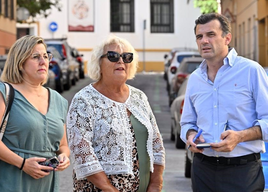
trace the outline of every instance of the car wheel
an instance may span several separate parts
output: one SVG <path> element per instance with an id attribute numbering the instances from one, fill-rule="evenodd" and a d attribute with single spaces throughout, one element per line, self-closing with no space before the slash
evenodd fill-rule
<path id="1" fill-rule="evenodd" d="M 62 93 L 64 89 L 63 86 L 61 79 L 60 78 L 56 80 L 56 91 L 60 93 Z"/>
<path id="2" fill-rule="evenodd" d="M 168 81 L 168 80 L 167 78 L 166 85 L 166 89 L 168 93 L 170 89 L 170 87 Z"/>
<path id="3" fill-rule="evenodd" d="M 64 83 L 64 90 L 69 90 L 71 87 L 71 83 L 70 76 L 68 73 L 67 77 L 67 81 L 65 85 Z"/>
<path id="4" fill-rule="evenodd" d="M 184 149 L 185 147 L 185 143 L 181 140 L 180 135 L 181 134 L 176 133 L 175 141 L 175 145 L 177 149 Z"/>
<path id="5" fill-rule="evenodd" d="M 82 80 L 83 78 L 84 80 L 85 76 L 84 72 L 81 68 L 80 73 L 79 75 Z"/>
<path id="6" fill-rule="evenodd" d="M 165 71 L 163 76 L 164 80 L 167 80 L 167 75 Z"/>
<path id="7" fill-rule="evenodd" d="M 76 85 L 76 78 L 74 77 L 71 81 L 72 85 Z"/>
<path id="8" fill-rule="evenodd" d="M 171 124 L 171 132 L 170 139 L 171 141 L 175 141 L 175 137 L 174 130 L 173 126 Z"/>
<path id="9" fill-rule="evenodd" d="M 185 159 L 185 177 L 187 178 L 191 178 L 191 168 L 192 164 L 189 158 L 188 157 L 187 152 L 186 150 Z"/>

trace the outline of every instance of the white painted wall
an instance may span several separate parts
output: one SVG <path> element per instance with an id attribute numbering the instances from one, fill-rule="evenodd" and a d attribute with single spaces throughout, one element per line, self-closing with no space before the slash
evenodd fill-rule
<path id="1" fill-rule="evenodd" d="M 196 48 L 195 38 L 193 29 L 195 19 L 201 14 L 199 8 L 194 8 L 193 1 L 190 1 L 188 5 L 186 0 L 174 0 L 174 33 L 150 33 L 150 0 L 135 0 L 135 33 L 114 33 L 114 34 L 127 39 L 133 45 L 135 49 L 143 49 L 143 20 L 146 19 L 145 44 L 145 49 L 161 50 L 166 49 L 171 49 L 175 47 L 185 47 Z M 70 45 L 77 48 L 90 49 L 94 48 L 97 45 L 110 34 L 110 0 L 95 0 L 94 4 L 95 12 L 94 24 L 95 30 L 94 32 L 68 32 L 68 4 L 66 0 L 61 1 L 63 11 L 59 12 L 55 9 L 53 9 L 51 14 L 46 19 L 42 18 L 39 18 L 39 34 L 35 34 L 41 36 L 44 38 L 58 38 L 67 37 Z M 166 52 L 154 51 L 156 52 L 146 52 L 145 57 L 146 61 L 164 61 L 163 56 Z M 53 21 L 58 24 L 58 30 L 53 33 L 49 30 L 49 24 Z M 90 60 L 90 52 L 83 52 L 85 60 Z M 140 51 L 139 56 L 141 61 L 143 61 L 143 55 Z"/>

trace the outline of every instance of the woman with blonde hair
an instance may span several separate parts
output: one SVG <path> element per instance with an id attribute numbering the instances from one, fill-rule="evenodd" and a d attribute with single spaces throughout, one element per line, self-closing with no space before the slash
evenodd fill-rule
<path id="1" fill-rule="evenodd" d="M 53 55 L 48 54 L 46 48 L 44 41 L 41 37 L 27 35 L 19 39 L 14 43 L 9 52 L 7 58 L 1 78 L 2 81 L 8 83 L 13 86 L 15 93 L 6 128 L 2 140 L 0 140 L 0 191 L 7 192 L 21 191 L 24 192 L 28 191 L 35 192 L 55 192 L 59 191 L 59 176 L 57 172 L 66 169 L 70 163 L 69 157 L 70 151 L 67 142 L 65 121 L 68 105 L 68 101 L 55 91 L 49 88 L 42 86 L 47 82 L 49 62 Z M 2 119 L 6 107 L 5 98 L 5 85 L 0 81 L 0 116 Z M 59 165 L 54 169 L 53 167 L 41 165 L 46 159 L 53 158 L 59 161 Z"/>
<path id="2" fill-rule="evenodd" d="M 126 84 L 127 79 L 133 79 L 137 70 L 138 60 L 138 54 L 127 40 L 115 36 L 111 36 L 92 52 L 92 59 L 88 66 L 89 75 L 95 82 L 85 87 L 75 95 L 70 106 L 67 118 L 67 132 L 69 144 L 74 165 L 74 191 L 106 191 L 113 192 L 138 191 L 142 192 L 149 191 L 161 191 L 163 179 L 162 175 L 165 163 L 165 151 L 160 133 L 154 116 L 146 96 L 142 91 Z"/>

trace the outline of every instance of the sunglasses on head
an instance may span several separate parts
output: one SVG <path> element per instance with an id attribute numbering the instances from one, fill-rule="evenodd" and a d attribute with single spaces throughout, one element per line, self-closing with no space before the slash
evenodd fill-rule
<path id="1" fill-rule="evenodd" d="M 133 59 L 133 53 L 125 52 L 121 54 L 118 53 L 113 51 L 108 51 L 107 53 L 101 56 L 101 58 L 107 57 L 109 61 L 114 62 L 118 62 L 120 58 L 121 56 L 122 58 L 124 63 L 131 63 Z"/>

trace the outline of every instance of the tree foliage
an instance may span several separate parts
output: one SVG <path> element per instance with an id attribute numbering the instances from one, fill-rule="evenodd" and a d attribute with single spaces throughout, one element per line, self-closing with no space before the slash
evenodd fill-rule
<path id="1" fill-rule="evenodd" d="M 61 6 L 59 3 L 60 0 L 24 0 L 17 0 L 17 4 L 19 7 L 23 7 L 27 9 L 28 9 L 29 12 L 32 20 L 33 22 L 35 18 L 38 14 L 39 15 L 46 18 L 51 12 L 48 11 L 51 10 L 53 6 L 57 8 L 59 12 L 60 10 L 61 12 Z"/>
<path id="2" fill-rule="evenodd" d="M 194 7 L 199 7 L 201 10 L 202 14 L 208 13 L 217 12 L 218 8 L 218 4 L 217 0 L 194 0 Z"/>

